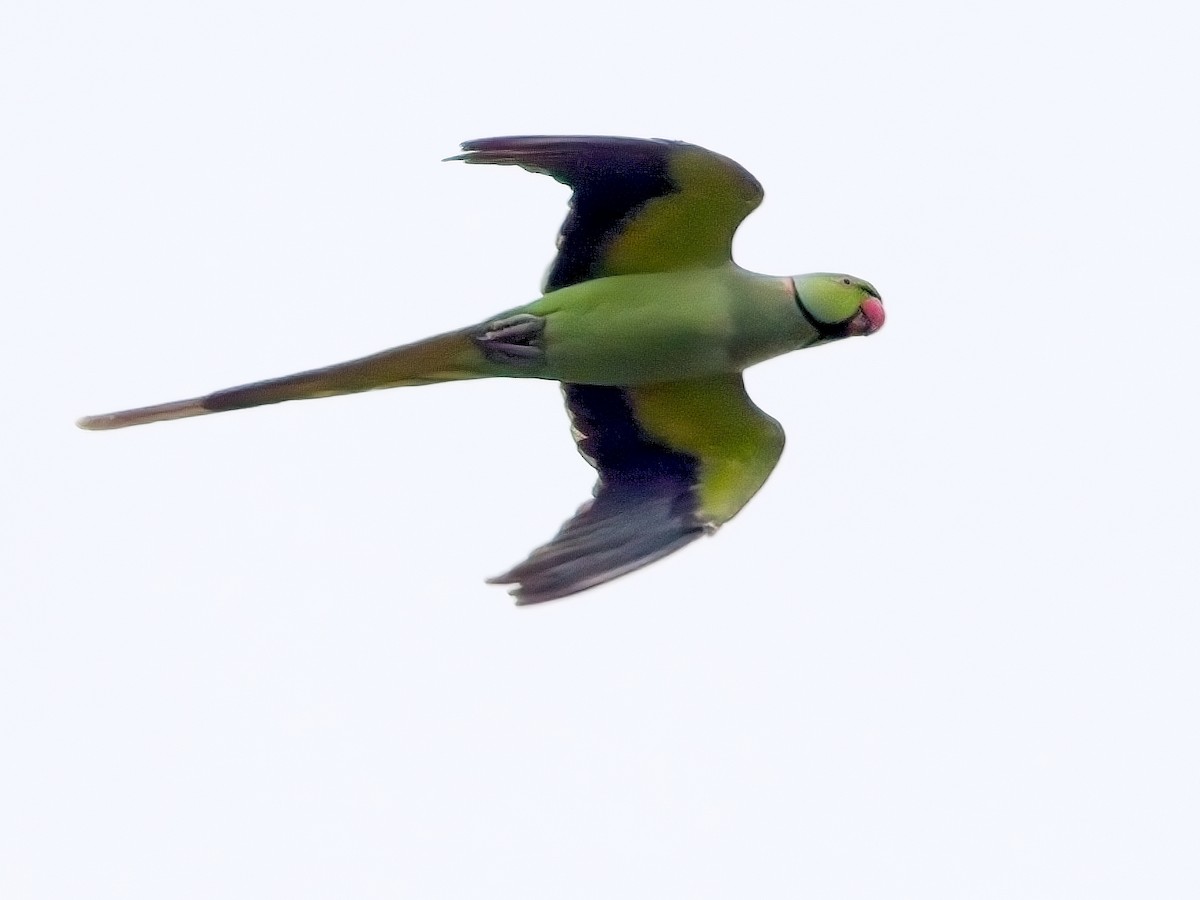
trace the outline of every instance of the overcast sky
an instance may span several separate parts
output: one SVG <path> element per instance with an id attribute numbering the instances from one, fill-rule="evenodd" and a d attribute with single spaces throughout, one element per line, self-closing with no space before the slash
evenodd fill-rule
<path id="1" fill-rule="evenodd" d="M 1200 707 L 1197 434 L 1197 60 L 1185 4 L 1008 3 L 990 15 L 967 3 L 629 3 L 97 3 L 17 1 L 0 11 L 0 299 L 0 372 L 7 387 L 0 492 L 0 896 L 14 900 L 317 898 L 1192 898 L 1200 895 Z M 292 404 L 103 434 L 75 430 L 76 416 L 182 397 L 363 354 L 471 322 L 536 297 L 568 193 L 548 178 L 440 162 L 468 138 L 519 133 L 598 133 L 686 139 L 736 158 L 765 184 L 767 200 L 738 233 L 737 262 L 767 272 L 851 271 L 881 289 L 889 317 L 881 334 L 777 359 L 747 373 L 750 394 L 788 429 L 789 447 L 764 491 L 723 531 L 646 570 L 565 601 L 521 609 L 484 581 L 548 538 L 588 494 L 594 475 L 574 450 L 555 384 L 482 381 Z"/>

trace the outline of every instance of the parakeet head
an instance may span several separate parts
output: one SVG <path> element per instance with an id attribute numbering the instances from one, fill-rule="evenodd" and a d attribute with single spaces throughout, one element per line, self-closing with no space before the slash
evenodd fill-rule
<path id="1" fill-rule="evenodd" d="M 885 322 L 885 313 L 879 293 L 869 282 L 849 275 L 830 273 L 815 273 L 793 276 L 796 302 L 802 315 L 825 339 L 831 340 L 850 336 L 869 335 L 880 329 Z"/>

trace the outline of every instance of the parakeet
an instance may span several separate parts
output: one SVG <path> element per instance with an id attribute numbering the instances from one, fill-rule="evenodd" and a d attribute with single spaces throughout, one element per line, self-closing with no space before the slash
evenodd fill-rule
<path id="1" fill-rule="evenodd" d="M 747 397 L 741 372 L 750 365 L 784 353 L 878 331 L 885 322 L 880 292 L 863 279 L 832 272 L 779 277 L 751 273 L 732 262 L 731 242 L 738 225 L 764 198 L 760 183 L 735 161 L 692 144 L 668 140 L 583 136 L 492 137 L 463 143 L 457 159 L 469 164 L 514 165 L 552 177 L 573 191 L 541 297 L 467 327 L 340 364 L 217 391 L 202 397 L 84 418 L 80 428 L 104 430 L 306 398 L 483 377 L 539 378 L 560 381 L 578 450 L 599 473 L 592 499 L 524 561 L 489 582 L 511 585 L 518 604 L 532 604 L 573 594 L 640 568 L 715 530 L 741 510 L 773 471 L 784 446 L 784 430 Z"/>

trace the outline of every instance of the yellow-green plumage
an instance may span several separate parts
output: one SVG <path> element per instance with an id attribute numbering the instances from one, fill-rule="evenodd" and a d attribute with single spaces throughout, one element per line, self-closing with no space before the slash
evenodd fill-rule
<path id="1" fill-rule="evenodd" d="M 648 434 L 675 449 L 696 457 L 701 468 L 697 489 L 697 512 L 712 528 L 732 518 L 759 489 L 772 471 L 784 447 L 784 432 L 778 422 L 758 409 L 746 394 L 741 374 L 722 374 L 681 381 L 654 383 L 632 387 L 628 393 L 633 414 Z"/>

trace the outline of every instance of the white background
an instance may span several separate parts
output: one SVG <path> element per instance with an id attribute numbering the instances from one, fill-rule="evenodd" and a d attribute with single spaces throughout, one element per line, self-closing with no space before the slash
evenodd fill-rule
<path id="1" fill-rule="evenodd" d="M 971 4 L 637 3 L 85 3 L 9 0 L 0 13 L 0 373 L 5 387 L 0 477 L 0 897 L 42 898 L 1193 898 L 1200 895 L 1200 615 L 1197 611 L 1197 84 L 1195 30 L 1178 5 Z M 890 319 L 882 334 L 776 360 L 748 373 L 750 393 L 789 430 L 789 448 L 765 491 L 722 533 L 644 571 L 569 600 L 522 610 L 481 580 L 522 558 L 587 497 L 593 474 L 574 452 L 554 384 L 479 382 L 301 403 L 98 435 L 75 430 L 76 416 L 176 398 L 359 355 L 479 319 L 534 297 L 568 193 L 547 178 L 439 162 L 466 139 L 499 134 L 584 132 L 684 138 L 737 158 L 767 186 L 767 201 L 738 234 L 737 261 L 761 272 L 847 270 L 881 289 Z"/>

